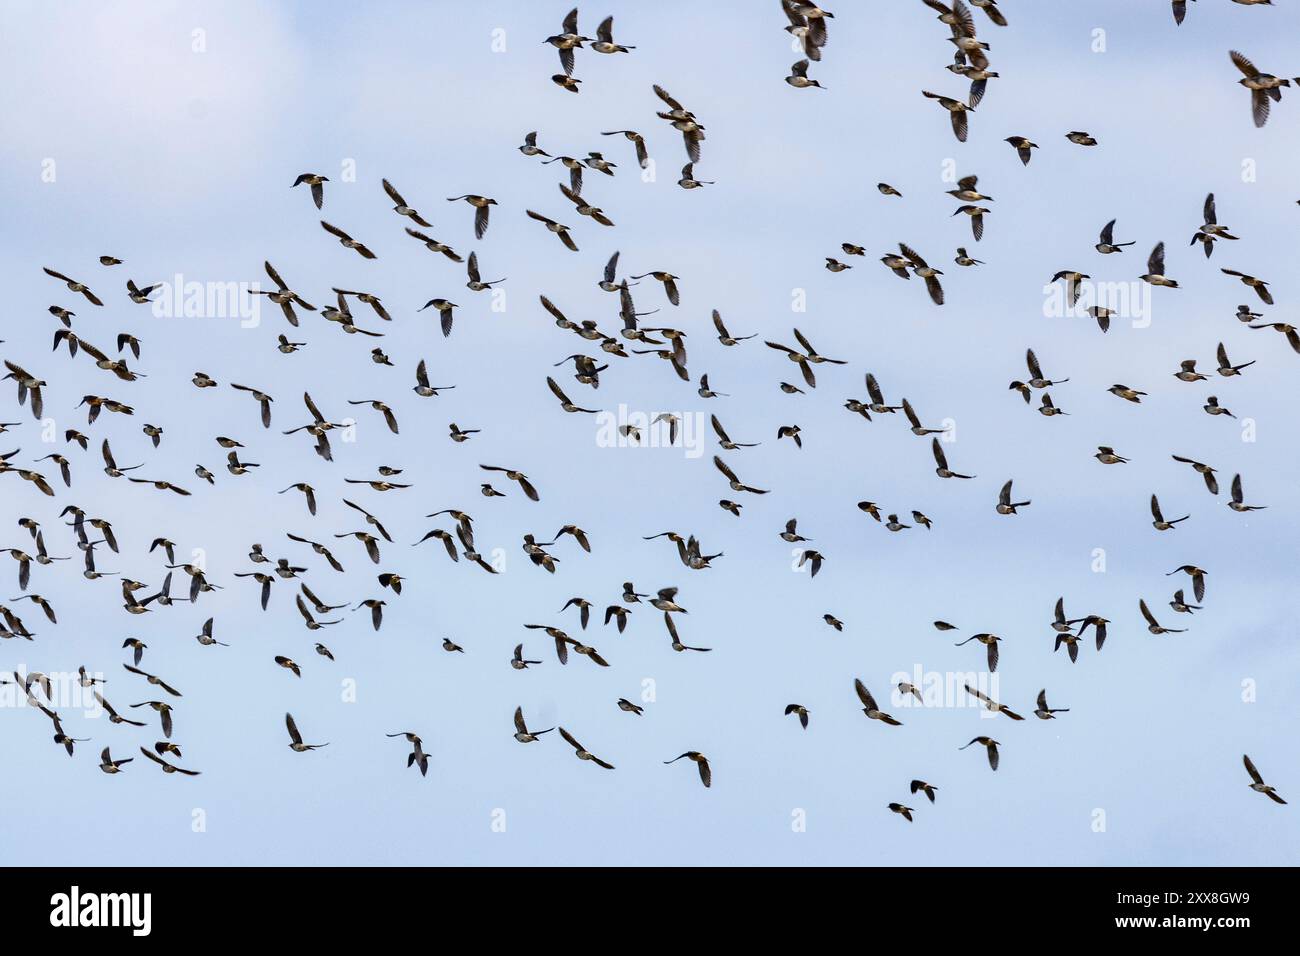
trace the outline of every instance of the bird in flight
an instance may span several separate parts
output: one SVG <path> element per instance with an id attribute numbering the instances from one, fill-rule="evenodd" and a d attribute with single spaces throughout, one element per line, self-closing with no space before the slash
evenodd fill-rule
<path id="1" fill-rule="evenodd" d="M 1285 805 L 1287 801 L 1278 794 L 1273 786 L 1265 783 L 1248 755 L 1243 755 L 1243 762 L 1246 770 L 1252 781 L 1250 788 L 1256 792 L 1263 793 L 1276 803 Z"/>
<path id="2" fill-rule="evenodd" d="M 1187 142 L 1192 126 L 1151 122 L 1138 98 L 1106 97 L 1144 81 L 1124 58 L 1077 64 L 1075 97 L 1043 97 L 1053 88 L 1033 58 L 997 58 L 1051 40 L 1064 14 L 1022 3 L 1012 26 L 997 0 L 923 0 L 899 5 L 885 37 L 863 10 L 783 0 L 738 29 L 707 3 L 685 19 L 647 4 L 633 21 L 575 8 L 512 52 L 524 70 L 466 71 L 464 24 L 447 22 L 439 69 L 481 105 L 467 111 L 436 95 L 422 105 L 414 152 L 398 150 L 399 61 L 325 90 L 338 144 L 359 160 L 322 153 L 320 136 L 296 136 L 283 89 L 264 89 L 267 115 L 287 117 L 236 175 L 221 174 L 222 157 L 244 155 L 242 139 L 174 165 L 191 183 L 175 213 L 192 229 L 157 232 L 156 182 L 128 162 L 114 171 L 111 208 L 95 210 L 83 168 L 62 179 L 40 222 L 19 194 L 9 219 L 39 249 L 7 282 L 19 310 L 0 341 L 4 685 L 52 720 L 55 771 L 116 775 L 131 769 L 99 736 L 160 728 L 135 744 L 163 773 L 199 776 L 248 791 L 279 713 L 294 753 L 330 748 L 312 767 L 262 767 L 261 785 L 291 795 L 285 772 L 334 800 L 339 779 L 393 774 L 378 786 L 415 785 L 396 763 L 363 767 L 379 737 L 402 738 L 410 769 L 452 752 L 474 775 L 558 761 L 552 730 L 585 762 L 615 767 L 586 748 L 559 721 L 620 754 L 621 776 L 561 780 L 562 787 L 622 786 L 657 761 L 694 763 L 710 789 L 711 763 L 700 750 L 648 749 L 638 735 L 705 746 L 742 780 L 752 768 L 735 734 L 709 742 L 699 728 L 743 721 L 750 739 L 765 742 L 777 721 L 811 750 L 767 747 L 765 772 L 799 775 L 801 787 L 825 786 L 822 741 L 865 732 L 875 775 L 895 789 L 907 782 L 922 817 L 982 799 L 990 781 L 942 772 L 970 716 L 931 706 L 937 697 L 922 671 L 890 675 L 904 658 L 963 673 L 957 699 L 1044 737 L 1025 744 L 1026 774 L 1060 768 L 1055 730 L 1105 731 L 1090 695 L 1124 693 L 1124 676 L 1097 677 L 1092 643 L 1111 645 L 1158 698 L 1159 681 L 1141 669 L 1172 648 L 1133 640 L 1148 633 L 1244 653 L 1222 634 L 1277 603 L 1265 588 L 1290 524 L 1286 407 L 1300 327 L 1288 313 L 1286 152 L 1272 110 L 1300 79 L 1263 73 L 1243 52 L 1207 49 L 1201 24 L 1171 32 L 1160 10 L 1163 73 L 1218 139 Z M 869 57 L 868 35 L 931 72 L 904 93 L 843 81 Z M 1238 191 L 1202 160 L 1220 146 L 1276 188 Z M 472 719 L 475 701 L 512 704 L 519 752 Z M 1165 814 L 1177 826 L 1197 778 L 1172 760 Z M 414 682 L 456 725 L 396 715 Z M 918 708 L 908 723 L 886 741 L 846 710 L 848 677 L 865 719 L 903 727 L 887 709 Z M 1227 19 L 1267 0 L 1237 0 L 1212 33 L 1250 50 L 1250 22 Z M 1039 587 L 1024 628 L 993 598 Z M 97 730 L 63 700 L 63 681 L 109 719 Z M 1197 737 L 1198 757 L 1230 774 L 1236 751 Z M 687 63 L 666 53 L 669 39 L 726 51 Z M 1201 508 L 1186 465 L 1234 515 Z M 1078 555 L 1088 550 L 1105 588 L 1084 588 Z M 261 218 L 237 235 L 220 227 L 238 209 Z M 1284 802 L 1244 756 L 1252 790 Z M 533 659 L 510 629 L 524 626 L 546 651 Z M 912 823 L 918 811 L 880 792 L 880 804 Z M 346 724 L 326 723 L 338 679 Z M 35 832 L 57 799 L 29 802 Z M 307 742 L 303 726 L 331 727 L 332 742 Z M 904 17 L 934 34 L 918 51 Z M 1285 10 L 1258 30 L 1286 37 Z M 1251 126 L 1227 78 L 1249 91 Z M 1064 773 L 1096 773 L 1084 750 Z M 1154 702 L 1175 718 L 1184 704 L 1165 695 Z M 998 741 L 976 736 L 997 771 Z M 301 392 L 307 417 L 284 420 Z"/>

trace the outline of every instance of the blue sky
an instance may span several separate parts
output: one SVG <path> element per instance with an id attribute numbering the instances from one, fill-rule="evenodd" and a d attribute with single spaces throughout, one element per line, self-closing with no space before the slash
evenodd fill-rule
<path id="1" fill-rule="evenodd" d="M 1287 798 L 1300 791 L 1296 770 L 1295 539 L 1296 356 L 1276 332 L 1247 330 L 1232 314 L 1254 294 L 1218 271 L 1226 265 L 1273 281 L 1272 321 L 1288 321 L 1299 181 L 1296 90 L 1256 130 L 1226 51 L 1238 48 L 1269 73 L 1291 74 L 1300 11 L 1200 2 L 1176 28 L 1165 3 L 1001 4 L 1012 26 L 975 19 L 998 71 L 962 145 L 921 89 L 961 96 L 944 28 L 921 2 L 838 9 L 813 91 L 786 86 L 791 50 L 778 3 L 632 4 L 580 8 L 584 33 L 610 12 L 630 56 L 577 55 L 578 97 L 550 83 L 563 4 L 257 5 L 253 4 L 8 4 L 0 44 L 15 82 L 0 84 L 0 194 L 8 311 L 0 354 L 48 380 L 46 417 L 112 443 L 118 460 L 194 491 L 184 499 L 104 476 L 96 450 L 49 444 L 6 381 L 0 418 L 23 423 L 0 439 L 24 464 L 54 451 L 72 459 L 73 486 L 47 499 L 13 475 L 0 477 L 0 546 L 33 549 L 18 517 L 39 519 L 52 555 L 79 555 L 57 512 L 70 503 L 113 521 L 123 554 L 99 552 L 101 566 L 156 585 L 165 571 L 147 546 L 159 534 L 206 553 L 214 594 L 134 618 L 123 611 L 116 579 L 83 581 L 75 562 L 33 569 L 31 589 L 56 606 L 57 628 L 28 602 L 11 603 L 38 639 L 0 642 L 0 671 L 101 672 L 117 709 L 155 696 L 121 667 L 127 635 L 150 644 L 142 666 L 179 687 L 175 738 L 200 778 L 163 777 L 137 751 L 160 737 L 60 708 L 74 737 L 91 737 L 69 761 L 36 710 L 4 708 L 0 752 L 16 783 L 0 791 L 7 828 L 0 859 L 9 864 L 1278 864 L 1293 861 L 1300 830 L 1288 811 L 1247 790 L 1243 751 Z M 617 302 L 595 286 L 614 249 L 627 275 L 661 268 L 682 277 L 679 309 L 649 280 L 635 289 L 637 307 L 687 334 L 690 371 L 730 397 L 706 401 L 652 356 L 615 359 L 594 393 L 551 364 L 590 345 L 554 326 L 536 296 L 614 333 Z M 269 307 L 255 329 L 228 318 L 162 318 L 125 298 L 124 281 L 265 282 L 264 258 L 318 308 L 337 286 L 380 293 L 395 322 L 354 311 L 382 340 L 342 335 L 316 313 L 294 331 Z M 744 480 L 771 491 L 733 518 L 716 505 L 731 493 L 704 453 L 598 446 L 594 420 L 561 412 L 544 384 L 551 373 L 581 406 L 718 415 L 736 440 L 764 444 L 724 455 Z M 1044 686 L 1060 720 L 986 720 L 972 707 L 892 708 L 903 728 L 866 721 L 852 691 L 857 676 L 883 701 L 896 674 L 978 671 L 983 648 L 951 645 L 980 630 L 1003 635 L 998 699 L 1026 714 Z M 1129 282 L 1161 239 L 1180 290 L 1154 289 L 1149 327 L 1044 317 L 1044 283 L 1060 269 Z M 673 654 L 658 614 L 641 604 L 623 636 L 594 622 L 584 635 L 613 665 L 559 664 L 535 622 L 579 632 L 569 597 L 614 604 L 629 578 L 643 591 L 678 585 L 682 639 L 712 654 Z M 386 623 L 376 635 L 363 611 L 320 633 L 338 660 L 318 658 L 282 581 L 263 614 L 245 555 L 253 542 L 309 568 L 305 580 L 330 603 L 385 597 Z M 939 481 L 925 441 L 886 415 L 868 423 L 842 409 L 869 370 L 928 423 L 955 422 L 948 458 L 976 481 Z M 504 312 L 464 287 L 464 270 L 409 240 L 379 185 L 385 176 L 435 225 L 430 232 L 507 280 Z M 551 154 L 601 151 L 620 166 L 613 180 L 588 170 L 584 190 L 618 225 L 580 220 L 554 185 L 568 176 L 514 151 L 532 129 Z M 75 310 L 74 331 L 109 352 L 121 330 L 144 341 L 135 384 L 49 350 L 54 303 Z M 448 506 L 473 513 L 480 551 L 504 550 L 503 575 L 449 562 L 437 542 L 410 548 Z M 680 190 L 681 138 L 654 117 L 653 82 L 665 86 L 708 126 L 697 191 Z M 1103 653 L 1052 654 L 1051 605 L 1063 594 L 1071 616 L 1099 612 L 1114 621 Z M 760 340 L 792 342 L 792 325 L 845 366 L 818 365 L 818 389 L 790 397 L 775 387 L 798 370 Z M 358 435 L 324 464 L 290 428 L 306 422 L 305 389 L 334 421 L 355 413 Z M 902 240 L 947 274 L 942 309 L 875 261 Z M 1034 347 L 1068 417 L 1042 418 L 1006 389 Z M 554 577 L 526 562 L 519 540 L 574 522 L 591 534 L 592 555 L 562 538 Z M 980 244 L 945 192 L 953 167 L 995 198 Z M 561 723 L 617 771 L 578 762 L 555 733 L 525 747 L 511 739 L 517 705 L 538 728 Z M 361 528 L 342 496 L 375 511 L 396 539 L 376 567 L 343 533 Z M 1236 236 L 1209 260 L 1187 245 L 1209 191 Z M 1185 562 L 1210 570 L 1205 609 L 1190 618 L 1166 607 Z M 1236 362 L 1258 360 L 1241 378 L 1186 385 L 1171 376 L 1186 357 L 1212 372 L 1218 341 Z M 710 571 L 687 571 L 657 533 L 672 528 L 726 554 Z M 493 475 L 508 498 L 482 498 L 480 462 L 522 468 L 542 493 L 538 504 Z M 791 516 L 827 560 L 816 580 L 797 572 L 779 531 Z M 853 506 L 862 498 L 935 525 L 891 535 Z M 87 424 L 76 403 L 90 392 L 130 402 L 137 414 Z M 342 482 L 397 465 L 414 488 L 382 494 Z M 646 134 L 657 177 L 642 181 L 629 142 L 598 132 L 626 127 Z M 87 282 L 108 304 L 97 310 L 40 272 L 45 264 Z M 450 340 L 418 306 L 440 295 L 462 304 Z M 405 769 L 404 729 L 420 732 L 432 763 L 427 779 Z M 254 475 L 230 477 L 214 435 L 239 438 Z M 331 177 L 321 215 L 291 182 L 308 169 Z M 270 431 L 229 381 L 260 387 L 276 398 Z M 497 198 L 488 235 L 476 242 L 466 191 Z M 577 255 L 523 214 L 529 207 L 573 226 Z M 1265 511 L 1238 516 L 1223 505 L 1234 472 Z M 377 251 L 365 262 L 319 230 L 322 215 Z M 1256 426 L 1256 439 L 1199 409 L 1209 393 Z M 1225 488 L 1216 499 L 1172 452 L 1215 464 Z M 709 755 L 715 784 L 706 792 L 689 765 L 660 763 L 688 749 Z M 419 357 L 451 392 L 425 401 L 410 393 Z M 384 398 L 402 423 L 398 437 L 347 399 Z M 326 750 L 299 755 L 286 748 L 285 710 Z M 1139 597 L 1187 634 L 1152 637 L 1136 610 Z M 329 542 L 347 570 L 340 576 L 284 532 Z M 961 744 L 988 732 L 1003 743 L 999 772 Z M 1034 504 L 1012 518 L 992 510 L 1005 479 Z M 1186 524 L 1159 535 L 1146 510 L 1151 492 Z M 1123 256 L 1093 252 L 1100 226 L 1117 216 Z M 868 249 L 838 276 L 821 268 L 846 240 Z M 723 349 L 708 320 L 715 307 L 749 343 Z M 279 489 L 302 479 L 317 487 L 319 517 Z M 94 768 L 102 746 L 137 760 L 112 778 Z M 639 719 L 614 707 L 649 682 L 656 696 Z M 1041 144 L 1028 168 L 1002 140 L 1016 133 Z M 1138 407 L 1105 392 L 1118 381 L 1150 392 Z M 543 665 L 518 673 L 507 662 L 518 641 Z M 935 807 L 906 792 L 913 776 L 940 788 Z M 780 712 L 794 700 L 813 710 L 808 732 Z M 1104 443 L 1133 461 L 1105 468 L 1090 457 Z M 400 598 L 378 588 L 380 569 L 408 579 Z M 192 640 L 209 615 L 227 649 Z M 451 421 L 483 432 L 459 446 L 445 437 Z M 309 345 L 291 357 L 274 349 L 280 331 Z M 802 451 L 774 435 L 787 423 L 803 427 Z M 897 799 L 919 810 L 910 826 L 884 808 Z M 957 245 L 988 264 L 968 270 L 951 263 Z M 1063 138 L 1088 129 L 1102 145 L 1084 150 Z M 271 662 L 279 653 L 303 665 L 301 681 Z M 157 451 L 139 429 L 146 421 L 166 430 Z M 202 392 L 188 383 L 197 369 L 222 383 Z M 211 488 L 192 475 L 200 461 L 218 475 Z M 377 342 L 397 367 L 368 361 Z M 16 564 L 0 575 L 16 596 Z"/>

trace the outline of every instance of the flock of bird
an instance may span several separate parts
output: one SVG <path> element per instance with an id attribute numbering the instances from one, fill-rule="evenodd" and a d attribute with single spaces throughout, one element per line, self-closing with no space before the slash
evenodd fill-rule
<path id="1" fill-rule="evenodd" d="M 43 628 L 24 620 L 22 602 L 31 602 L 51 626 L 58 624 L 57 608 L 38 592 L 61 562 L 79 568 L 89 587 L 120 574 L 101 566 L 121 551 L 112 520 L 67 500 L 80 479 L 81 457 L 98 455 L 108 480 L 117 479 L 201 502 L 202 485 L 192 489 L 179 472 L 187 465 L 168 458 L 164 427 L 143 421 L 166 409 L 137 409 L 127 387 L 145 374 L 136 368 L 148 353 L 145 340 L 126 330 L 117 334 L 115 351 L 87 340 L 99 337 L 100 320 L 84 312 L 116 313 L 121 300 L 146 306 L 159 286 L 119 279 L 126 263 L 104 254 L 96 264 L 63 264 L 45 268 L 63 299 L 49 307 L 55 326 L 53 350 L 66 349 L 68 362 L 96 376 L 77 356 L 87 356 L 99 372 L 94 391 L 74 406 L 87 410 L 85 431 L 68 427 L 63 434 L 64 449 L 30 460 L 23 459 L 21 447 L 0 454 L 0 483 L 7 498 L 37 504 L 44 498 L 58 498 L 57 522 L 24 516 L 18 523 L 23 540 L 2 549 L 15 562 L 19 595 L 0 604 L 0 639 L 36 641 Z M 368 611 L 372 629 L 380 631 L 390 602 L 404 593 L 402 576 L 384 568 L 386 550 L 400 545 L 385 523 L 381 499 L 417 484 L 404 469 L 377 464 L 373 474 L 343 476 L 339 486 L 324 471 L 277 491 L 295 501 L 282 510 L 286 520 L 316 519 L 319 497 L 337 495 L 356 519 L 352 526 L 323 527 L 313 535 L 285 531 L 287 557 L 250 542 L 246 567 L 225 578 L 207 567 L 176 560 L 177 543 L 166 536 L 148 542 L 148 553 L 158 562 L 153 583 L 120 577 L 121 607 L 129 616 L 200 603 L 216 588 L 247 587 L 263 611 L 286 589 L 310 636 L 303 649 L 325 663 L 336 660 L 320 632 L 345 621 L 343 612 Z M 710 326 L 720 346 L 712 351 L 753 348 L 744 344 L 758 334 L 733 335 L 717 308 L 705 316 L 682 308 L 682 321 L 642 321 L 680 308 L 688 279 L 651 264 L 623 272 L 618 251 L 606 261 L 595 285 L 613 297 L 608 318 L 615 323 L 613 332 L 594 319 L 571 320 L 553 293 L 539 295 L 539 316 L 549 316 L 561 333 L 573 333 L 555 355 L 576 347 L 552 366 L 572 373 L 572 384 L 557 381 L 559 373 L 538 372 L 537 395 L 557 402 L 561 414 L 596 415 L 602 374 L 615 375 L 621 362 L 653 355 L 664 361 L 666 375 L 697 384 L 701 401 L 727 397 L 690 371 L 687 340 Z M 377 343 L 388 324 L 419 321 L 416 316 L 431 310 L 447 338 L 462 307 L 447 294 L 435 296 L 419 307 L 390 308 L 378 293 L 332 287 L 330 304 L 318 307 L 319 294 L 295 287 L 268 260 L 263 267 L 271 285 L 256 292 L 278 308 L 286 325 L 272 346 L 287 357 L 309 346 L 305 322 L 324 330 L 317 318 Z M 184 724 L 184 681 L 142 670 L 148 645 L 127 635 L 122 674 L 112 677 L 120 712 L 106 699 L 105 679 L 81 667 L 79 685 L 90 690 L 114 727 L 151 728 L 154 713 L 161 736 L 146 745 L 133 741 L 143 756 L 169 774 L 196 775 L 171 737 Z M 593 611 L 622 635 L 634 613 L 660 614 L 669 644 L 676 653 L 713 651 L 685 643 L 680 630 L 688 609 L 679 602 L 679 586 L 668 583 L 643 592 L 629 580 L 607 603 L 572 597 L 558 612 L 577 612 L 576 628 L 551 622 L 520 622 L 553 641 L 556 662 L 567 665 L 571 652 L 598 667 L 612 664 L 586 637 Z M 257 421 L 266 430 L 280 426 L 283 436 L 305 435 L 326 470 L 334 460 L 331 432 L 347 427 L 342 404 L 325 410 L 308 392 L 297 399 L 200 371 L 187 378 L 159 367 L 149 374 L 176 377 L 176 386 L 200 391 L 228 388 L 249 398 Z M 923 0 L 951 35 L 955 61 L 946 69 L 971 82 L 965 96 L 922 93 L 949 113 L 954 136 L 964 142 L 970 133 L 968 119 L 999 74 L 989 69 L 992 44 L 980 38 L 972 11 L 961 1 Z M 448 243 L 429 206 L 416 207 L 386 178 L 374 187 L 389 199 L 406 235 L 437 256 L 433 262 L 463 266 L 470 294 L 488 293 L 508 279 L 484 249 Z M 865 398 L 847 398 L 844 409 L 867 422 L 905 420 L 911 434 L 927 439 L 938 479 L 976 480 L 956 459 L 950 462 L 945 429 L 900 395 L 887 401 L 885 383 L 865 373 Z M 592 220 L 595 234 L 614 226 L 614 215 L 595 205 L 584 177 L 615 179 L 620 166 L 595 150 L 584 156 L 551 154 L 537 131 L 526 133 L 518 150 L 526 159 L 561 164 L 569 175 L 557 187 L 578 216 Z M 558 530 L 546 539 L 521 531 L 521 547 L 532 566 L 554 575 L 564 560 L 600 552 L 616 560 L 622 543 L 593 541 L 575 517 L 538 513 Z M 463 562 L 491 575 L 499 571 L 475 543 L 475 515 L 453 506 L 426 515 L 447 520 L 427 531 L 409 534 L 394 527 L 406 548 L 433 543 L 451 565 Z M 709 418 L 720 453 L 711 462 L 726 486 L 717 506 L 740 518 L 746 496 L 767 495 L 771 489 L 750 483 L 739 453 L 757 441 L 733 441 L 731 434 L 750 436 L 716 412 Z M 787 30 L 805 53 L 785 81 L 795 89 L 823 88 L 809 76 L 809 64 L 821 61 L 834 14 L 811 3 L 781 0 Z M 638 48 L 614 42 L 613 17 L 600 22 L 594 39 L 579 32 L 577 8 L 563 19 L 560 33 L 543 41 L 557 50 L 562 70 L 551 79 L 563 89 L 578 94 L 581 81 L 573 76 L 576 50 L 627 55 Z M 47 398 L 76 399 L 59 392 L 45 378 L 50 358 L 35 355 L 5 355 L 6 380 L 16 388 L 15 419 L 24 405 L 40 427 Z M 655 116 L 681 135 L 687 160 L 678 183 L 685 190 L 712 184 L 695 176 L 706 126 L 663 86 L 654 85 Z M 849 362 L 820 354 L 804 331 L 791 329 L 792 341 L 759 340 L 797 367 L 802 385 L 780 380 L 771 384 L 789 396 L 818 388 L 817 375 Z M 1114 621 L 1095 610 L 1069 617 L 1064 597 L 1057 601 L 1049 625 L 1054 649 L 1076 662 L 1090 628 L 1098 653 Z M 42 671 L 14 672 L 12 683 L 52 724 L 54 742 L 72 757 L 87 737 L 72 736 L 66 716 L 57 710 L 50 677 Z M 480 489 L 486 509 L 497 496 L 523 495 L 530 502 L 544 502 L 544 490 L 528 476 L 526 463 L 479 463 Z M 1070 378 L 1048 376 L 1033 349 L 1026 352 L 1025 379 L 1008 387 L 1046 418 L 1070 413 L 1056 404 Z M 237 438 L 237 422 L 214 438 L 228 478 L 202 464 L 191 465 L 194 475 L 205 485 L 238 480 L 261 467 Z M 929 299 L 941 307 L 946 300 L 941 271 L 901 241 L 880 262 L 903 281 L 915 277 L 925 286 Z M 105 436 L 94 435 L 103 412 L 139 421 L 152 452 L 122 466 Z M 1262 126 L 1287 80 L 1260 73 L 1243 54 L 1229 54 L 1250 92 L 1255 125 Z M 949 193 L 960 204 L 952 215 L 967 215 L 975 244 L 982 240 L 994 200 L 980 191 L 978 175 L 965 175 Z M 1233 363 L 1222 341 L 1216 344 L 1217 369 L 1199 372 L 1195 356 L 1165 372 L 1190 385 L 1209 381 L 1212 373 L 1226 383 L 1248 372 L 1257 360 Z M 556 730 L 579 760 L 614 770 L 566 727 L 530 728 L 522 705 L 513 712 L 514 739 L 527 745 Z M 1201 609 L 1211 571 L 1189 562 L 1167 572 L 1186 581 L 1196 603 L 1179 587 L 1167 604 L 1177 619 Z M 698 571 L 725 557 L 697 537 L 671 530 L 644 537 L 673 543 L 684 571 Z M 373 229 L 319 219 L 320 228 L 344 248 L 365 260 L 382 260 L 383 245 L 369 242 Z M 1191 240 L 1207 259 L 1219 242 L 1240 238 L 1219 221 L 1213 193 L 1206 199 Z M 380 596 L 336 593 L 331 573 L 343 573 L 345 560 L 370 561 Z M 1033 506 L 1002 475 L 990 486 L 988 505 L 998 516 L 1015 517 Z M 864 499 L 856 507 L 891 533 L 929 529 L 933 522 L 922 511 L 910 510 L 911 524 Z M 377 416 L 395 436 L 405 410 L 393 396 L 347 399 L 347 406 Z M 474 240 L 484 240 L 497 200 L 473 192 L 445 198 L 471 208 Z M 1279 331 L 1291 349 L 1300 354 L 1300 331 L 1242 305 L 1234 317 L 1251 329 Z M 456 384 L 435 384 L 425 360 L 399 358 L 411 366 L 409 388 L 421 402 L 435 399 Z M 1169 449 L 1171 480 L 1177 467 L 1187 465 L 1217 504 L 1220 468 Z M 1180 284 L 1167 274 L 1164 242 L 1156 242 L 1139 280 L 1174 295 Z M 578 253 L 581 231 L 533 208 L 511 211 L 543 225 L 567 250 Z M 883 709 L 863 679 L 850 681 L 866 719 L 894 728 L 903 723 Z M 327 214 L 329 177 L 305 171 L 291 184 L 306 187 L 311 206 L 304 212 Z M 993 674 L 997 669 L 1004 637 L 980 630 L 955 643 L 983 646 L 982 660 Z M 1181 633 L 1185 628 L 1162 627 L 1144 594 L 1127 615 L 1154 635 Z M 205 653 L 226 653 L 220 622 L 208 615 L 194 637 Z M 406 764 L 426 775 L 431 765 L 420 732 L 392 731 L 411 747 Z M 1224 267 L 1220 272 L 1250 288 L 1263 306 L 1273 306 L 1270 283 L 1247 273 Z M 1233 473 L 1226 508 L 1243 515 L 1265 507 L 1247 500 L 1242 473 Z M 1095 250 L 1100 256 L 1120 255 L 1137 240 L 1115 241 L 1116 219 L 1102 226 Z M 306 741 L 295 718 L 285 713 L 286 747 L 301 755 L 330 745 Z M 966 685 L 980 709 L 1020 722 L 1024 717 L 983 690 Z M 646 136 L 632 129 L 598 131 L 631 142 L 637 166 L 650 162 Z M 1072 304 L 1092 277 L 1074 267 L 1060 270 L 1051 282 L 1064 282 Z M 708 756 L 691 748 L 663 763 L 689 760 L 704 787 L 712 786 Z M 1152 526 L 1159 533 L 1172 532 L 1191 515 L 1168 518 L 1155 494 L 1150 499 Z M 993 772 L 999 768 L 1001 744 L 993 736 L 978 734 L 957 750 L 980 745 Z M 833 556 L 802 546 L 798 564 L 813 578 Z M 288 654 L 266 654 L 264 659 L 300 680 L 310 668 Z M 542 656 L 529 657 L 523 640 L 514 645 L 509 664 L 516 672 L 543 664 Z M 996 0 L 971 0 L 991 26 L 1009 28 Z M 792 422 L 776 425 L 775 439 L 802 448 L 804 428 Z M 1098 446 L 1096 467 L 1122 467 L 1130 461 L 1112 446 Z M 1118 399 L 1139 406 L 1146 395 L 1139 387 L 1115 383 L 1108 391 Z M 1048 706 L 1046 689 L 1039 690 L 1032 713 L 1043 722 L 1070 711 Z M 772 532 L 796 546 L 812 543 L 800 533 L 797 517 Z M 1244 757 L 1251 789 L 1285 802 Z M 133 758 L 115 759 L 108 744 L 102 748 L 100 770 L 120 774 Z M 1026 166 L 1038 144 L 1013 134 L 1006 139 Z M 922 699 L 921 690 L 906 681 L 888 689 L 893 700 Z M 806 731 L 813 709 L 805 703 L 788 703 L 784 715 L 795 716 Z M 910 780 L 909 791 L 935 803 L 937 786 L 920 779 Z M 471 443 L 481 429 L 449 424 L 449 440 Z M 1098 149 L 1098 139 L 1079 129 L 1063 134 L 1073 145 Z M 1206 397 L 1203 409 L 1210 416 L 1235 416 L 1215 395 Z M 644 707 L 623 696 L 609 705 L 630 716 L 644 715 Z M 670 442 L 677 441 L 678 416 L 664 412 L 653 422 L 670 430 Z M 1109 328 L 1112 310 L 1094 305 L 1089 311 L 1104 334 Z M 621 436 L 636 445 L 647 439 L 638 425 L 621 426 Z M 397 365 L 378 343 L 369 351 L 377 366 Z M 280 453 L 311 463 L 290 436 Z M 984 265 L 960 247 L 954 261 L 963 268 Z M 901 190 L 881 182 L 877 190 L 891 201 L 903 199 Z M 913 821 L 914 808 L 893 801 L 887 809 Z M 847 241 L 841 245 L 847 257 L 866 255 L 864 246 Z M 346 496 L 350 486 L 373 495 L 364 505 Z M 831 256 L 825 264 L 834 274 L 853 267 Z M 466 653 L 466 647 L 443 637 L 447 654 Z M 31 425 L 19 421 L 0 422 L 0 434 Z M 831 612 L 822 619 L 838 632 L 846 625 Z M 639 312 L 632 291 L 657 307 Z M 960 629 L 942 619 L 933 623 L 939 633 Z M 1181 23 L 1186 3 L 1174 0 L 1174 18 Z M 125 287 L 125 294 L 99 295 L 105 287 Z M 102 270 L 101 279 L 85 280 L 89 271 Z M 303 727 L 312 728 L 312 715 L 302 713 Z M 596 357 L 581 351 L 585 346 L 600 350 Z"/>

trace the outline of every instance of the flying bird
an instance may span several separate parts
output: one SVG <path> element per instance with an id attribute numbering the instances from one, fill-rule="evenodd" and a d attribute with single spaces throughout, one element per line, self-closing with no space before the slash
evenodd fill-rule
<path id="1" fill-rule="evenodd" d="M 1245 768 L 1251 779 L 1250 789 L 1268 796 L 1273 802 L 1284 805 L 1288 803 L 1278 794 L 1273 786 L 1265 783 L 1248 755 L 1243 755 L 1243 761 Z"/>

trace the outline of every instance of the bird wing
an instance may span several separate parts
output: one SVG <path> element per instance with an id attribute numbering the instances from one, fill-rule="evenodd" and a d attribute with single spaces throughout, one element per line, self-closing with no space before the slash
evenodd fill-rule
<path id="1" fill-rule="evenodd" d="M 1257 784 L 1262 784 L 1263 780 L 1248 755 L 1243 755 L 1243 762 L 1246 770 L 1252 779 Z"/>
<path id="2" fill-rule="evenodd" d="M 1139 606 L 1143 616 L 1151 626 L 1159 627 L 1158 623 L 1145 603 L 1144 599 L 1140 599 Z"/>
<path id="3" fill-rule="evenodd" d="M 1153 249 L 1148 260 L 1148 272 L 1154 275 L 1163 275 L 1164 265 L 1164 243 L 1159 241 Z"/>
<path id="4" fill-rule="evenodd" d="M 1258 70 L 1250 60 L 1238 51 L 1232 50 L 1229 55 L 1232 62 L 1246 77 L 1251 78 L 1259 74 Z M 1207 218 L 1207 222 L 1213 222 L 1213 220 Z"/>
<path id="5" fill-rule="evenodd" d="M 856 692 L 863 704 L 870 710 L 878 710 L 876 702 L 871 694 L 860 679 L 855 678 L 854 684 Z"/>

